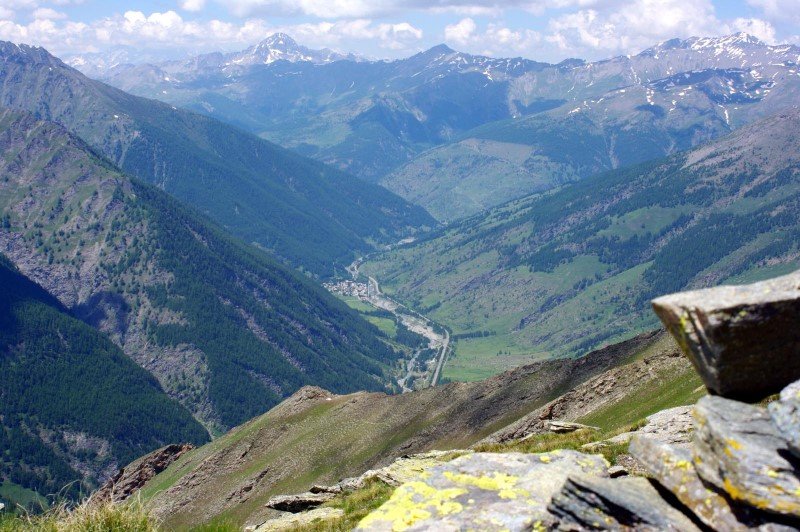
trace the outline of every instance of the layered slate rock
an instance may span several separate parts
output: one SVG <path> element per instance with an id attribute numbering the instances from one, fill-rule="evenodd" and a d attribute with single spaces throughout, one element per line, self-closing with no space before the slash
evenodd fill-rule
<path id="1" fill-rule="evenodd" d="M 773 421 L 781 435 L 786 441 L 789 448 L 796 457 L 800 457 L 800 381 L 796 381 L 782 391 L 778 400 L 769 404 L 768 409 Z"/>
<path id="2" fill-rule="evenodd" d="M 386 503 L 361 521 L 358 530 L 394 530 L 398 529 L 421 530 L 530 530 L 552 525 L 553 521 L 547 510 L 547 506 L 553 494 L 560 489 L 569 475 L 583 475 L 606 476 L 608 464 L 602 456 L 584 454 L 574 451 L 563 450 L 540 454 L 506 453 L 475 453 L 432 467 L 421 474 L 418 479 L 401 485 Z"/>
<path id="3" fill-rule="evenodd" d="M 658 298 L 653 301 L 653 309 L 692 361 L 705 384 L 714 394 L 742 400 L 757 400 L 779 391 L 786 385 L 800 377 L 800 299 L 800 271 L 789 275 L 745 286 L 723 286 L 702 290 L 684 292 Z"/>
<path id="4" fill-rule="evenodd" d="M 693 451 L 693 462 L 700 477 L 738 502 L 747 504 L 757 509 L 785 516 L 800 517 L 800 479 L 798 475 L 798 463 L 790 452 L 787 443 L 781 436 L 766 409 L 751 405 L 718 397 L 709 396 L 701 399 L 697 404 L 695 411 L 697 426 Z"/>
<path id="5" fill-rule="evenodd" d="M 566 481 L 561 491 L 554 495 L 548 511 L 558 520 L 558 528 L 562 530 L 642 530 L 647 531 L 678 530 L 688 532 L 701 530 L 690 518 L 664 500 L 660 492 L 649 479 L 638 477 L 627 477 L 612 479 L 584 476 L 571 476 Z"/>
<path id="6" fill-rule="evenodd" d="M 683 445 L 688 445 L 691 440 L 694 429 L 693 406 L 679 406 L 654 413 L 646 418 L 646 424 L 635 431 L 622 433 L 606 440 L 591 442 L 582 446 L 582 450 L 589 452 L 595 452 L 607 446 L 626 444 L 637 435 L 643 435 L 662 442 Z"/>
<path id="7" fill-rule="evenodd" d="M 687 449 L 678 447 L 646 437 L 635 437 L 631 443 L 630 451 L 645 467 L 660 485 L 672 492 L 679 501 L 706 525 L 716 530 L 724 530 L 734 532 L 747 530 L 763 523 L 744 506 L 737 506 L 722 492 L 710 489 L 699 476 L 692 461 L 692 453 Z"/>

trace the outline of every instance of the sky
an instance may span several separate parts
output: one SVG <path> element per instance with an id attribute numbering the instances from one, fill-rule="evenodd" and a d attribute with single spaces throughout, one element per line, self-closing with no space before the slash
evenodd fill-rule
<path id="1" fill-rule="evenodd" d="M 233 51 L 243 49 L 278 31 L 287 33 L 301 43 L 313 48 L 327 47 L 344 52 L 353 52 L 372 58 L 404 58 L 442 42 L 461 51 L 498 57 L 523 57 L 553 63 L 572 57 L 594 60 L 621 54 L 636 53 L 656 43 L 675 37 L 724 35 L 744 31 L 770 43 L 800 43 L 800 0 L 329 0 L 0 0 L 0 40 L 39 45 L 62 57 L 90 53 L 106 54 L 124 46 L 146 61 L 155 58 L 176 58 L 208 51 Z"/>

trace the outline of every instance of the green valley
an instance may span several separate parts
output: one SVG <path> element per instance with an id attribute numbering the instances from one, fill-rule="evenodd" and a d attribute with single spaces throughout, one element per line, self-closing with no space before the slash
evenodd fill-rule
<path id="1" fill-rule="evenodd" d="M 472 381 L 531 360 L 561 356 L 608 343 L 654 326 L 656 322 L 648 308 L 649 298 L 685 288 L 768 277 L 797 268 L 800 249 L 800 228 L 796 223 L 800 200 L 798 144 L 792 132 L 800 126 L 800 113 L 794 109 L 743 128 L 726 138 L 665 159 L 603 174 L 556 190 L 519 199 L 451 225 L 436 234 L 377 256 L 363 265 L 363 271 L 378 278 L 395 296 L 452 329 L 455 337 L 488 330 L 488 334 L 456 341 L 455 356 L 445 365 L 445 377 Z"/>

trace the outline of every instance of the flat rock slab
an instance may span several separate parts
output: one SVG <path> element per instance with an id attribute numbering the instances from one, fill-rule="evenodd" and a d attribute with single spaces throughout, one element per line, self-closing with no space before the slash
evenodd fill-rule
<path id="1" fill-rule="evenodd" d="M 706 386 L 716 394 L 725 397 L 747 400 L 757 400 L 780 391 L 783 387 L 800 377 L 800 310 L 800 271 L 789 275 L 745 286 L 723 286 L 702 290 L 683 292 L 658 298 L 653 301 L 654 310 L 697 369 Z"/>
<path id="2" fill-rule="evenodd" d="M 800 517 L 800 480 L 796 463 L 793 459 L 786 442 L 780 435 L 766 409 L 714 396 L 707 396 L 698 401 L 695 411 L 697 426 L 693 454 L 693 462 L 700 477 L 728 494 L 733 500 L 745 503 L 764 511 L 787 516 Z"/>
<path id="3" fill-rule="evenodd" d="M 271 497 L 266 504 L 266 507 L 281 511 L 296 513 L 305 511 L 318 506 L 334 498 L 337 494 L 328 492 L 320 492 L 318 493 L 306 492 L 304 493 L 289 495 L 280 495 Z"/>
<path id="4" fill-rule="evenodd" d="M 344 514 L 343 509 L 333 508 L 319 508 L 305 512 L 290 514 L 266 521 L 252 530 L 255 532 L 274 532 L 286 530 L 293 530 L 341 518 Z"/>
<path id="5" fill-rule="evenodd" d="M 585 454 L 574 451 L 565 450 L 539 454 L 507 453 L 476 453 L 430 468 L 416 480 L 400 486 L 386 503 L 363 519 L 359 525 L 359 530 L 382 531 L 399 530 L 499 530 L 518 531 L 545 526 L 552 521 L 546 508 L 553 494 L 559 490 L 568 476 L 573 474 L 605 476 L 608 464 L 602 456 Z"/>
<path id="6" fill-rule="evenodd" d="M 724 530 L 733 532 L 749 530 L 753 526 L 764 524 L 743 507 L 735 505 L 730 499 L 707 487 L 697 473 L 693 464 L 691 450 L 680 448 L 646 437 L 635 437 L 631 443 L 630 452 L 660 484 L 674 494 L 678 500 L 705 524 L 715 530 Z"/>
<path id="7" fill-rule="evenodd" d="M 558 519 L 558 530 L 603 530 L 626 531 L 630 530 L 653 531 L 671 530 L 688 532 L 701 530 L 686 515 L 665 501 L 649 479 L 638 477 L 626 477 L 615 479 L 579 476 L 568 478 L 560 492 L 553 496 L 549 509 L 550 513 Z"/>
<path id="8" fill-rule="evenodd" d="M 546 430 L 558 434 L 569 433 L 581 430 L 590 430 L 594 431 L 601 430 L 597 427 L 591 426 L 573 422 L 553 420 L 547 420 L 544 424 Z"/>
<path id="9" fill-rule="evenodd" d="M 782 391 L 778 400 L 768 405 L 768 410 L 780 434 L 786 441 L 789 448 L 795 456 L 800 458 L 800 381 L 797 381 L 788 386 Z"/>
<path id="10" fill-rule="evenodd" d="M 361 488 L 369 481 L 378 479 L 392 486 L 399 486 L 406 482 L 417 479 L 422 472 L 433 466 L 460 456 L 473 453 L 473 450 L 452 450 L 450 451 L 432 451 L 399 457 L 387 466 L 379 469 L 369 470 L 358 477 L 345 479 L 338 484 L 340 488 L 348 491 Z"/>

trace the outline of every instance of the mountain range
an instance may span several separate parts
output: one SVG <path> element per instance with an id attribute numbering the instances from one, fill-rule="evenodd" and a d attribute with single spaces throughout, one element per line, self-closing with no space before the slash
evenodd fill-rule
<path id="1" fill-rule="evenodd" d="M 299 45 L 284 36 L 270 38 L 256 47 L 284 60 L 265 64 L 261 60 L 233 67 L 221 60 L 209 65 L 198 58 L 181 62 L 117 66 L 102 73 L 102 79 L 121 88 L 208 114 L 383 185 L 427 209 L 440 220 L 449 221 L 495 206 L 522 195 L 689 148 L 731 132 L 735 128 L 774 113 L 798 99 L 800 48 L 790 45 L 770 46 L 745 33 L 722 37 L 666 41 L 632 56 L 623 56 L 591 63 L 573 59 L 554 65 L 522 59 L 497 59 L 461 53 L 441 45 L 409 58 L 390 62 L 340 60 L 327 63 L 305 59 L 293 52 Z M 629 149 L 634 139 L 638 149 Z"/>
<path id="2" fill-rule="evenodd" d="M 425 211 L 382 188 L 292 153 L 250 134 L 207 117 L 152 100 L 136 97 L 88 78 L 40 48 L 0 43 L 0 106 L 31 112 L 43 119 L 58 122 L 128 174 L 155 185 L 208 216 L 246 242 L 255 244 L 313 275 L 330 276 L 334 264 L 348 264 L 357 253 L 373 250 L 376 242 L 394 242 L 413 230 L 435 223 Z"/>

